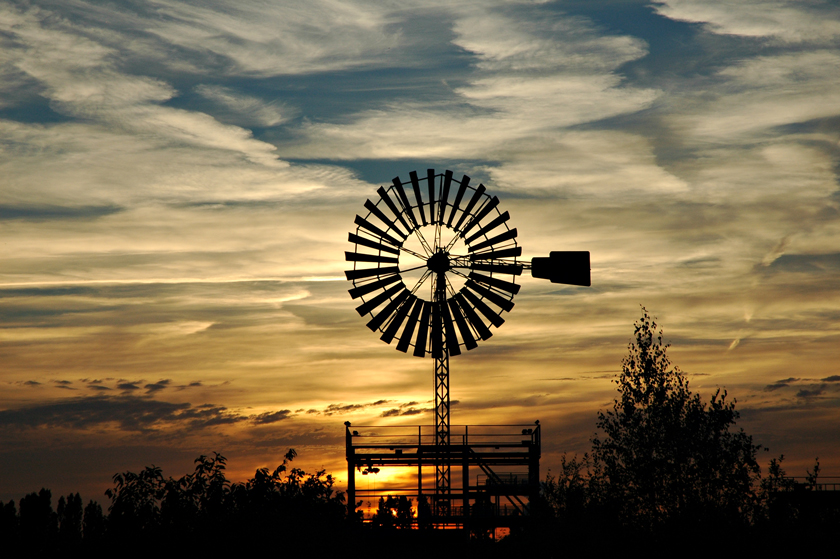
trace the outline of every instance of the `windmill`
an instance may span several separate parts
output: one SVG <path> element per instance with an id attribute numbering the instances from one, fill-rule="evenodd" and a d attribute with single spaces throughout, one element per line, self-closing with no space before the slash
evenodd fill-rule
<path id="1" fill-rule="evenodd" d="M 362 302 L 355 308 L 361 316 L 371 315 L 367 324 L 388 345 L 396 341 L 396 350 L 419 357 L 431 357 L 434 361 L 435 399 L 435 444 L 442 448 L 450 445 L 449 358 L 475 348 L 505 322 L 502 314 L 514 308 L 513 298 L 522 288 L 515 279 L 528 269 L 533 277 L 547 279 L 554 283 L 583 286 L 590 286 L 589 251 L 556 251 L 545 257 L 521 261 L 522 249 L 517 242 L 517 229 L 509 227 L 510 214 L 499 209 L 499 198 L 488 194 L 484 185 L 472 186 L 468 175 L 456 180 L 450 170 L 437 174 L 430 168 L 424 178 L 411 170 L 408 183 L 394 177 L 391 185 L 377 189 L 378 199 L 364 202 L 367 215 L 355 217 L 356 231 L 348 234 L 354 250 L 344 253 L 354 268 L 345 272 L 353 286 L 349 291 L 352 298 Z M 435 463 L 435 508 L 447 511 L 450 491 L 450 462 L 444 458 Z"/>

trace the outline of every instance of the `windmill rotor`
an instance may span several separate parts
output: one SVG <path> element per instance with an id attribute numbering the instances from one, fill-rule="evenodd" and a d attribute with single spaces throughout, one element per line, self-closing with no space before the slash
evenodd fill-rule
<path id="1" fill-rule="evenodd" d="M 371 315 L 367 327 L 380 333 L 381 340 L 389 344 L 396 341 L 396 349 L 420 357 L 441 357 L 442 347 L 436 340 L 444 339 L 447 350 L 452 356 L 474 348 L 505 321 L 502 314 L 513 309 L 513 298 L 521 287 L 515 282 L 525 266 L 518 259 L 523 251 L 517 243 L 517 230 L 508 226 L 510 214 L 500 211 L 498 198 L 489 196 L 484 185 L 473 186 L 465 174 L 459 181 L 450 170 L 438 175 L 431 168 L 422 179 L 412 170 L 407 183 L 395 177 L 391 185 L 377 189 L 378 201 L 365 201 L 366 214 L 355 218 L 356 231 L 349 233 L 348 239 L 355 247 L 344 255 L 354 266 L 345 275 L 354 285 L 349 291 L 352 298 L 362 301 L 355 309 L 362 316 Z M 410 280 L 405 276 L 413 272 L 420 275 Z"/>

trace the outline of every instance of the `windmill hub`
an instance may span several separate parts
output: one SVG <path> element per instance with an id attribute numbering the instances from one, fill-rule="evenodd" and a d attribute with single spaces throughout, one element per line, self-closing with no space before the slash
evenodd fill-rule
<path id="1" fill-rule="evenodd" d="M 444 273 L 450 269 L 449 253 L 443 250 L 438 250 L 427 260 L 427 267 L 433 272 L 437 274 Z"/>

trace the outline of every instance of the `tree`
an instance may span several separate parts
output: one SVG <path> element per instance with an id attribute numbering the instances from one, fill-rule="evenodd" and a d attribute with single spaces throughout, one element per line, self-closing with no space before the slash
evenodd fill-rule
<path id="1" fill-rule="evenodd" d="M 656 323 L 642 306 L 643 317 L 635 323 L 635 343 L 629 343 L 629 355 L 622 361 L 622 371 L 616 380 L 618 395 L 610 411 L 598 413 L 597 426 L 603 433 L 592 438 L 593 475 L 590 484 L 595 497 L 622 525 L 651 531 L 662 527 L 695 526 L 737 527 L 749 522 L 756 496 L 753 490 L 760 471 L 756 458 L 757 447 L 743 430 L 733 431 L 740 414 L 735 409 L 735 400 L 727 401 L 727 393 L 718 389 L 707 404 L 691 392 L 685 374 L 677 367 L 672 368 Z"/>
<path id="2" fill-rule="evenodd" d="M 66 498 L 62 496 L 59 500 L 57 509 L 58 523 L 58 536 L 63 547 L 67 548 L 71 548 L 80 544 L 82 539 L 83 507 L 81 498 L 79 493 L 70 493 Z"/>
<path id="3" fill-rule="evenodd" d="M 90 546 L 94 546 L 100 542 L 105 536 L 106 522 L 101 505 L 91 499 L 84 509 L 83 518 L 83 538 L 86 544 Z"/>
<path id="4" fill-rule="evenodd" d="M 37 493 L 29 493 L 21 499 L 19 505 L 19 524 L 21 541 L 33 549 L 42 552 L 51 549 L 54 544 L 58 529 L 58 518 L 51 505 L 51 491 L 43 488 Z"/>

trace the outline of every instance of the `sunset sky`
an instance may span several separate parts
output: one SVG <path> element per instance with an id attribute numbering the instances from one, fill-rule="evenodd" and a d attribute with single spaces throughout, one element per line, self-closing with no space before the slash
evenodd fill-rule
<path id="1" fill-rule="evenodd" d="M 801 476 L 818 456 L 825 474 L 840 476 L 840 6 L 831 0 L 501 1 L 211 0 L 5 0 L 0 5 L 0 495 L 5 501 L 48 486 L 54 495 L 77 491 L 101 502 L 114 473 L 156 464 L 175 478 L 191 470 L 194 457 L 218 451 L 228 458 L 230 478 L 241 480 L 263 466 L 277 467 L 289 446 L 299 451 L 298 465 L 345 475 L 343 425 L 433 424 L 433 361 L 399 353 L 367 329 L 347 291 L 347 233 L 378 187 L 413 170 L 449 169 L 483 183 L 510 214 L 526 259 L 556 250 L 591 250 L 592 287 L 565 287 L 524 276 L 515 307 L 491 340 L 452 360 L 453 424 L 542 423 L 544 473 L 563 455 L 588 451 L 598 412 L 612 404 L 615 378 L 643 304 L 663 328 L 671 359 L 705 400 L 720 386 L 737 399 L 741 426 L 769 451 L 760 460 L 784 454 L 788 473 Z"/>

